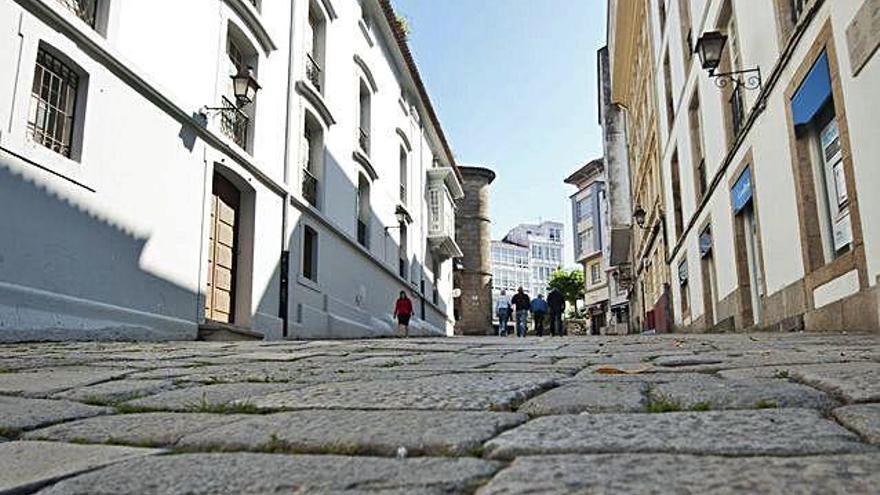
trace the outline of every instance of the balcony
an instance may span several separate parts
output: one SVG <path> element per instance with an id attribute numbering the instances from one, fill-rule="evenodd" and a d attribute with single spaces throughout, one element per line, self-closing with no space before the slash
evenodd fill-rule
<path id="1" fill-rule="evenodd" d="M 370 141 L 369 132 L 360 126 L 358 129 L 358 135 L 357 137 L 360 150 L 366 155 L 369 156 L 370 154 Z"/>
<path id="2" fill-rule="evenodd" d="M 308 203 L 314 207 L 318 208 L 318 179 L 305 167 L 301 170 L 303 171 L 302 186 L 302 195 Z"/>
<path id="3" fill-rule="evenodd" d="M 221 132 L 243 149 L 247 150 L 250 119 L 246 114 L 227 98 L 223 96 L 223 105 L 224 111 L 220 113 L 221 119 L 220 126 Z"/>
<path id="4" fill-rule="evenodd" d="M 322 69 L 318 63 L 311 54 L 307 54 L 306 63 L 306 79 L 317 89 L 319 93 L 322 93 L 321 76 Z"/>
<path id="5" fill-rule="evenodd" d="M 66 8 L 88 25 L 94 29 L 96 25 L 97 9 L 98 0 L 55 0 L 60 4 Z"/>

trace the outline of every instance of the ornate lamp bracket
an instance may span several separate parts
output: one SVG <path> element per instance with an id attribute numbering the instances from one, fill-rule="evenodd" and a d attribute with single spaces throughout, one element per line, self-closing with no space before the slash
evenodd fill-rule
<path id="1" fill-rule="evenodd" d="M 760 67 L 724 73 L 715 73 L 711 70 L 709 76 L 714 79 L 715 85 L 719 88 L 724 88 L 731 84 L 736 88 L 741 87 L 748 90 L 756 90 L 762 88 L 762 80 Z"/>

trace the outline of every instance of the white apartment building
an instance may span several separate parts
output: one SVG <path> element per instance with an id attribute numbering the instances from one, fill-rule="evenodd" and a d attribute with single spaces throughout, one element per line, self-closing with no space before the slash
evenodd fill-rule
<path id="1" fill-rule="evenodd" d="M 414 330 L 420 334 L 452 335 L 452 258 L 461 254 L 454 240 L 454 201 L 462 195 L 456 166 L 389 0 L 203 0 L 138 2 L 117 0 L 0 0 L 0 210 L 0 341 L 70 339 L 193 339 L 199 334 L 273 339 L 366 337 L 393 334 L 392 307 L 400 289 L 411 292 L 416 310 Z"/>
<path id="2" fill-rule="evenodd" d="M 880 152 L 880 58 L 875 54 L 880 41 L 880 2 L 871 0 L 658 0 L 649 2 L 651 50 L 654 64 L 663 186 L 667 206 L 664 235 L 669 239 L 667 258 L 672 274 L 672 306 L 676 328 L 697 330 L 762 328 L 822 330 L 880 330 L 880 173 L 876 158 Z M 612 64 L 629 65 L 629 60 L 615 60 Z"/>
<path id="3" fill-rule="evenodd" d="M 493 282 L 493 305 L 501 290 L 506 290 L 510 296 L 521 286 L 532 297 L 542 294 L 547 295 L 547 287 L 552 274 L 563 266 L 562 256 L 564 224 L 558 222 L 546 221 L 539 224 L 521 224 L 510 230 L 503 240 L 491 242 L 491 259 Z"/>

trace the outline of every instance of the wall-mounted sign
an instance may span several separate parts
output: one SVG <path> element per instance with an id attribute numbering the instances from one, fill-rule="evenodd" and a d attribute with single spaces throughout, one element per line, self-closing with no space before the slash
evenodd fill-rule
<path id="1" fill-rule="evenodd" d="M 750 167 L 746 167 L 731 189 L 731 198 L 734 214 L 738 214 L 752 199 L 752 184 Z"/>

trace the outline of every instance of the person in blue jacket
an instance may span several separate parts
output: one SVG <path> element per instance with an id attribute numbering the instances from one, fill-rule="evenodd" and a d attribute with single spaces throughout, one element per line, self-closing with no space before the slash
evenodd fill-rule
<path id="1" fill-rule="evenodd" d="M 537 336 L 542 337 L 544 332 L 544 320 L 549 308 L 547 303 L 544 299 L 543 294 L 539 294 L 536 298 L 531 301 L 531 311 L 533 316 L 535 332 L 536 332 Z"/>

